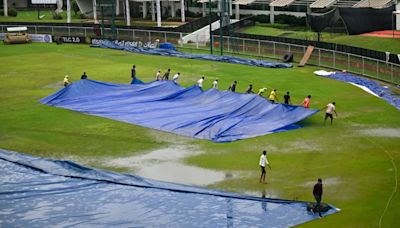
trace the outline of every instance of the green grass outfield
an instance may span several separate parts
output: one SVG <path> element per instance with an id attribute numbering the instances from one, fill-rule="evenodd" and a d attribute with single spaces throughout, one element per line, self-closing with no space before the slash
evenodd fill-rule
<path id="1" fill-rule="evenodd" d="M 389 200 L 395 188 L 395 167 L 400 167 L 400 112 L 382 100 L 368 94 L 350 84 L 314 76 L 315 67 L 284 69 L 271 69 L 232 64 L 135 54 L 120 51 L 91 48 L 85 45 L 34 44 L 23 45 L 0 45 L 0 148 L 24 152 L 38 156 L 85 161 L 86 165 L 118 171 L 126 171 L 115 167 L 104 167 L 98 160 L 129 156 L 175 145 L 179 142 L 205 152 L 184 160 L 188 164 L 215 170 L 244 173 L 208 187 L 260 196 L 263 191 L 280 198 L 313 201 L 312 186 L 319 177 L 326 181 L 323 200 L 341 208 L 342 212 L 302 225 L 302 227 L 378 227 L 380 220 L 383 227 L 399 227 L 400 189 Z M 210 87 L 213 78 L 219 78 L 221 88 L 226 88 L 234 80 L 238 81 L 238 91 L 244 91 L 249 83 L 259 87 L 277 88 L 280 101 L 285 90 L 291 91 L 293 103 L 298 104 L 308 94 L 312 95 L 311 108 L 321 108 L 335 99 L 339 118 L 335 120 L 334 126 L 323 125 L 323 111 L 301 122 L 305 128 L 228 143 L 215 143 L 204 140 L 198 140 L 66 110 L 42 105 L 38 100 L 57 91 L 65 74 L 69 75 L 72 80 L 78 80 L 84 70 L 91 79 L 119 83 L 130 83 L 130 68 L 134 63 L 137 67 L 137 75 L 146 82 L 152 80 L 157 70 L 171 68 L 173 73 L 181 71 L 180 83 L 185 86 L 193 85 L 202 75 L 206 75 L 205 88 Z M 258 159 L 263 148 L 269 151 L 272 170 L 267 172 L 268 184 L 258 184 L 259 172 Z"/>
<path id="2" fill-rule="evenodd" d="M 325 42 L 341 44 L 358 47 L 374 50 L 381 51 L 388 51 L 392 53 L 400 53 L 400 39 L 385 38 L 375 37 L 370 37 L 355 35 L 350 35 L 338 33 L 329 33 L 323 32 L 321 36 L 321 41 Z M 277 36 L 281 36 L 291 38 L 314 40 L 318 39 L 316 38 L 316 33 L 311 31 L 305 27 L 291 27 L 287 25 L 282 25 L 276 24 L 274 25 L 257 23 L 255 26 L 248 27 L 241 30 L 240 32 L 250 34 L 262 35 Z"/>

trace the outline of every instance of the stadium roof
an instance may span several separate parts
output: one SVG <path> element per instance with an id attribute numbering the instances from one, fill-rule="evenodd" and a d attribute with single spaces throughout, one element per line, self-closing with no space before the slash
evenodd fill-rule
<path id="1" fill-rule="evenodd" d="M 337 1 L 335 0 L 318 0 L 314 2 L 309 6 L 312 8 L 323 8 L 328 7 L 332 5 Z"/>

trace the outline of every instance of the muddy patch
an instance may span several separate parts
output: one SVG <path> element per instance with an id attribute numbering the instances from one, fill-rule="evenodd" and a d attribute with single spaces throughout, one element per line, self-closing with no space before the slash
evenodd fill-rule
<path id="1" fill-rule="evenodd" d="M 360 133 L 360 134 L 377 137 L 385 137 L 400 138 L 400 128 L 373 128 L 371 129 L 365 129 L 357 131 Z"/>
<path id="2" fill-rule="evenodd" d="M 197 155 L 202 153 L 201 151 L 191 147 L 185 146 L 175 146 L 170 148 L 160 149 L 144 154 L 128 157 L 115 158 L 102 162 L 103 165 L 124 168 L 128 168 L 132 174 L 138 175 L 147 178 L 183 184 L 204 186 L 217 183 L 226 179 L 233 178 L 234 175 L 220 171 L 206 169 L 194 166 L 190 166 L 183 163 L 184 158 Z"/>

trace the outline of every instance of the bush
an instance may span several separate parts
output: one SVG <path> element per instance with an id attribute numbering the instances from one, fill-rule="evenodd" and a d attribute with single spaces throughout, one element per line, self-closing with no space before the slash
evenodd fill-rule
<path id="1" fill-rule="evenodd" d="M 8 16 L 12 17 L 16 17 L 18 13 L 16 9 L 14 8 L 10 8 L 8 11 Z"/>
<path id="2" fill-rule="evenodd" d="M 73 0 L 72 3 L 72 10 L 74 11 L 74 15 L 78 15 L 77 14 L 80 10 L 78 5 L 76 1 L 77 0 Z M 82 18 L 80 19 L 84 19 L 86 18 Z"/>
<path id="3" fill-rule="evenodd" d="M 54 13 L 53 15 L 53 19 L 58 20 L 59 20 L 63 19 L 62 15 L 59 13 Z"/>
<path id="4" fill-rule="evenodd" d="M 253 17 L 250 19 L 256 22 L 263 23 L 270 23 L 270 19 L 269 15 L 257 15 Z M 242 16 L 241 18 L 243 18 Z"/>
<path id="5" fill-rule="evenodd" d="M 275 16 L 275 22 L 281 24 L 285 24 L 299 26 L 306 26 L 306 18 L 304 17 L 297 17 L 292 15 L 280 14 Z"/>
<path id="6" fill-rule="evenodd" d="M 306 17 L 297 17 L 292 15 L 280 14 L 279 15 L 275 15 L 275 23 L 280 24 L 284 24 L 292 26 L 306 26 Z M 252 16 L 251 20 L 261 23 L 270 23 L 270 15 L 257 15 L 253 17 Z"/>
<path id="7" fill-rule="evenodd" d="M 201 12 L 197 13 L 189 11 L 185 11 L 185 17 L 190 17 L 194 18 L 197 17 L 202 17 L 202 13 Z M 176 15 L 180 17 L 181 13 L 181 10 L 179 9 L 177 10 L 176 11 Z"/>
<path id="8" fill-rule="evenodd" d="M 84 14 L 79 12 L 78 14 L 78 18 L 81 19 L 87 19 L 87 16 Z"/>

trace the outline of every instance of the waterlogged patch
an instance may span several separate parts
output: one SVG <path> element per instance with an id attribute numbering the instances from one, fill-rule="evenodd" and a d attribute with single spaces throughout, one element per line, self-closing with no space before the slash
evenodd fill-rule
<path id="1" fill-rule="evenodd" d="M 63 87 L 63 81 L 59 81 L 59 82 L 52 83 L 47 85 L 42 88 L 44 88 L 49 89 L 47 88 L 52 89 L 59 89 Z"/>
<path id="2" fill-rule="evenodd" d="M 264 190 L 256 191 L 244 191 L 244 193 L 242 194 L 246 195 L 258 197 L 265 198 L 279 198 L 279 196 L 278 192 L 274 189 L 262 189 Z"/>
<path id="3" fill-rule="evenodd" d="M 311 140 L 307 141 L 303 140 L 297 140 L 299 141 L 294 141 L 288 142 L 283 145 L 279 148 L 275 148 L 272 150 L 269 151 L 275 151 L 278 153 L 295 153 L 297 152 L 302 153 L 305 151 L 310 152 L 317 151 L 321 151 L 321 147 L 320 146 L 317 142 L 317 140 Z"/>
<path id="4" fill-rule="evenodd" d="M 325 178 L 327 179 L 323 179 L 323 185 L 328 186 L 332 186 L 337 185 L 342 183 L 342 180 L 339 178 Z M 300 186 L 309 188 L 314 186 L 314 184 L 318 181 L 316 180 L 312 181 L 309 181 L 302 184 L 300 184 Z"/>
<path id="5" fill-rule="evenodd" d="M 183 163 L 184 158 L 204 153 L 199 150 L 187 146 L 179 145 L 180 146 L 175 146 L 152 151 L 152 152 L 129 157 L 114 158 L 102 162 L 102 165 L 106 166 L 123 168 L 127 168 L 130 170 L 135 172 L 134 174 L 147 178 L 184 184 L 204 186 L 216 183 L 234 177 L 233 173 L 227 173 L 220 171 L 216 171 L 193 166 L 190 166 Z"/>
<path id="6" fill-rule="evenodd" d="M 370 128 L 372 129 L 367 129 L 359 130 L 358 132 L 362 134 L 377 137 L 387 137 L 400 138 L 400 128 Z"/>

